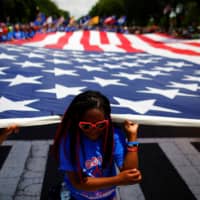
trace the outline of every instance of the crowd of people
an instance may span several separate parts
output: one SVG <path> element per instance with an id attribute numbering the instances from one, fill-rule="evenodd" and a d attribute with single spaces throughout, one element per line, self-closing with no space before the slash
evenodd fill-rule
<path id="1" fill-rule="evenodd" d="M 19 23 L 14 24 L 3 22 L 0 23 L 0 41 L 2 42 L 20 39 L 28 39 L 34 37 L 35 34 L 39 32 L 40 33 L 58 32 L 56 31 L 65 32 L 71 32 L 76 31 L 81 29 L 86 30 L 93 30 L 110 31 L 115 32 L 128 33 L 128 29 L 125 25 L 125 18 L 120 18 L 116 21 L 111 15 L 109 22 L 107 19 L 108 23 L 103 23 L 100 21 L 98 16 L 91 18 L 88 17 L 84 19 L 77 21 L 72 16 L 71 18 L 67 20 L 62 17 L 61 17 L 54 19 L 51 16 L 47 17 L 42 13 L 39 13 L 35 21 L 28 23 L 25 24 Z"/>
<path id="2" fill-rule="evenodd" d="M 22 39 L 27 39 L 31 38 L 35 35 L 36 31 L 35 32 L 34 27 L 29 24 L 20 24 L 18 23 L 14 25 L 8 25 L 5 23 L 1 23 L 0 26 L 0 41 L 2 42 L 15 40 Z"/>
<path id="3" fill-rule="evenodd" d="M 33 38 L 36 33 L 40 33 L 57 32 L 57 31 L 64 32 L 71 32 L 79 30 L 98 30 L 103 31 L 123 33 L 138 34 L 154 32 L 165 32 L 167 31 L 158 26 L 154 24 L 145 27 L 135 26 L 126 26 L 126 18 L 127 17 L 123 16 L 117 19 L 115 16 L 110 16 L 106 18 L 102 19 L 97 16 L 91 18 L 87 17 L 83 18 L 77 22 L 73 17 L 67 20 L 61 17 L 54 19 L 50 16 L 46 18 L 43 13 L 39 12 L 34 22 L 26 23 L 27 24 L 19 23 L 13 24 L 6 22 L 0 22 L 0 41 L 2 42 L 15 40 L 22 39 L 28 39 Z M 196 38 L 200 38 L 200 26 L 190 26 L 186 28 L 184 27 L 175 28 L 171 29 L 168 33 L 175 37 L 191 39 Z"/>

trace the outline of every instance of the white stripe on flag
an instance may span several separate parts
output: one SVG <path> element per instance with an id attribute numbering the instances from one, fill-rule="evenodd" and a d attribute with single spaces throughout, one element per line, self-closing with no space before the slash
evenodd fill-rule
<path id="1" fill-rule="evenodd" d="M 80 39 L 81 40 L 83 35 L 83 31 L 77 31 L 73 32 L 73 33 L 69 39 L 67 44 L 63 46 L 63 49 L 74 50 L 84 50 L 84 48 L 82 44 L 80 43 Z"/>
<path id="2" fill-rule="evenodd" d="M 134 43 L 134 46 L 132 47 L 145 51 L 143 52 L 147 52 L 153 55 L 157 55 L 166 57 L 176 59 L 184 59 L 184 60 L 198 64 L 200 64 L 200 56 L 196 56 L 186 55 L 175 53 L 165 49 L 161 48 L 156 48 L 147 43 L 135 35 L 125 35 L 126 38 L 130 40 L 133 45 Z"/>
<path id="3" fill-rule="evenodd" d="M 167 43 L 166 45 L 171 47 L 180 49 L 185 50 L 189 50 L 194 51 L 200 53 L 200 47 L 196 47 L 189 44 L 177 42 L 175 43 L 176 42 L 172 43 Z"/>
<path id="4" fill-rule="evenodd" d="M 120 48 L 116 46 L 121 44 L 121 42 L 117 36 L 116 33 L 113 33 L 105 32 L 107 37 L 108 37 L 109 43 L 107 44 L 102 44 L 100 39 L 101 35 L 100 37 L 101 32 L 97 31 L 90 31 L 91 35 L 90 39 L 90 43 L 93 45 L 97 45 L 98 47 L 104 51 L 120 52 L 124 52 L 126 51 L 121 48 Z"/>
<path id="5" fill-rule="evenodd" d="M 95 45 L 100 46 L 101 42 L 100 41 L 100 34 L 99 33 L 101 32 L 94 31 L 90 31 L 90 43 L 91 45 Z"/>
<path id="6" fill-rule="evenodd" d="M 200 52 L 200 46 L 199 47 L 191 45 L 192 44 L 187 44 L 185 40 L 180 39 L 176 39 L 168 37 L 163 35 L 155 34 L 143 34 L 147 37 L 155 41 L 162 42 L 166 45 L 170 47 L 186 50 L 197 51 L 195 52 Z M 193 40 L 193 41 L 191 40 L 187 42 L 196 42 L 198 43 L 199 41 L 198 42 Z M 199 44 L 200 45 L 200 42 Z"/>

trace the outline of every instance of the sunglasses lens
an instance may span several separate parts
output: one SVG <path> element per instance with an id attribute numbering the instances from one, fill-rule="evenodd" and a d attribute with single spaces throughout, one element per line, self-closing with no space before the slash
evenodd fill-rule
<path id="1" fill-rule="evenodd" d="M 96 127 L 101 129 L 105 127 L 106 127 L 106 122 L 101 122 L 97 124 L 96 123 Z"/>
<path id="2" fill-rule="evenodd" d="M 91 128 L 91 125 L 89 124 L 80 124 L 80 128 L 84 130 L 87 130 Z"/>

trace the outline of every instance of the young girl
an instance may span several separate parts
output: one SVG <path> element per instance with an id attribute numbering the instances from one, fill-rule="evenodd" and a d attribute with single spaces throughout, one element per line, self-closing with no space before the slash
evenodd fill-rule
<path id="1" fill-rule="evenodd" d="M 138 124 L 135 124 L 129 121 L 125 121 L 124 128 L 126 135 L 118 129 L 114 129 L 111 118 L 111 109 L 109 99 L 97 91 L 87 91 L 80 94 L 74 98 L 66 111 L 58 128 L 54 142 L 54 148 L 59 164 L 60 169 L 65 172 L 65 184 L 70 192 L 72 199 L 82 200 L 91 199 L 111 200 L 116 199 L 116 193 L 115 188 L 119 185 L 125 185 L 139 183 L 141 180 L 141 174 L 138 169 L 138 160 L 137 149 L 138 145 L 137 138 L 137 134 Z M 118 173 L 116 172 L 115 163 L 121 171 Z"/>

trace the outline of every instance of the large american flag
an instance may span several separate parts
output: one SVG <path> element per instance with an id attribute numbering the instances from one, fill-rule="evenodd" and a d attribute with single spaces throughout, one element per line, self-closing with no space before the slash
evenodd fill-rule
<path id="1" fill-rule="evenodd" d="M 174 39 L 166 35 L 157 33 L 136 35 L 94 31 L 77 31 L 68 33 L 60 32 L 45 34 L 37 34 L 33 39 L 17 41 L 0 45 L 0 127 L 4 127 L 12 123 L 17 123 L 23 126 L 46 124 L 59 122 L 60 118 L 75 95 L 89 89 L 101 91 L 109 98 L 112 108 L 112 116 L 114 121 L 120 122 L 126 119 L 131 119 L 141 124 L 183 126 L 200 126 L 200 40 L 182 40 Z"/>

